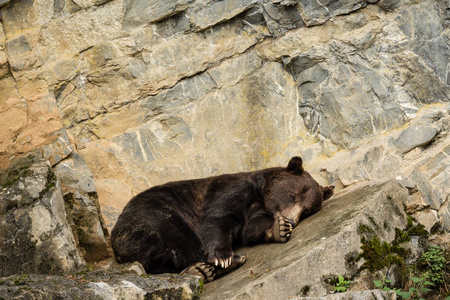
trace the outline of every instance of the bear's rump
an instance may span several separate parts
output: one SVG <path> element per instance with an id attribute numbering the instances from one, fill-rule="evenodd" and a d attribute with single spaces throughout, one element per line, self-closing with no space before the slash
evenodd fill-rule
<path id="1" fill-rule="evenodd" d="M 188 224 L 184 215 L 165 209 L 155 209 L 148 211 L 143 215 L 142 209 L 138 212 L 124 211 L 112 233 L 111 239 L 114 252 L 119 262 L 126 262 L 139 261 L 144 267 L 147 273 L 179 272 L 194 263 L 205 260 L 202 243 L 197 235 Z"/>

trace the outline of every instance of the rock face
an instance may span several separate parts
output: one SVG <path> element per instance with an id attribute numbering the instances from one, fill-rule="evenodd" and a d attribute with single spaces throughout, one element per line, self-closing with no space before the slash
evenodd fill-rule
<path id="1" fill-rule="evenodd" d="M 191 300 L 198 299 L 201 291 L 198 277 L 194 277 L 171 275 L 163 275 L 156 277 L 129 275 L 124 275 L 116 273 L 99 271 L 95 272 L 70 276 L 26 275 L 17 275 L 4 278 L 0 281 L 0 297 L 4 299 L 28 299 L 32 300 L 49 299 L 53 299 L 70 300 L 75 299 L 98 300 L 132 299 L 134 300 L 155 299 L 170 299 Z"/>
<path id="2" fill-rule="evenodd" d="M 110 230 L 125 203 L 135 194 L 154 185 L 173 180 L 201 177 L 285 164 L 292 153 L 307 152 L 312 166 L 324 156 L 331 157 L 339 150 L 357 150 L 361 141 L 403 126 L 426 105 L 449 101 L 449 7 L 446 1 L 427 0 L 418 2 L 374 0 L 316 1 L 241 1 L 173 0 L 164 2 L 148 0 L 81 0 L 75 1 L 55 0 L 52 6 L 39 1 L 3 1 L 0 5 L 0 117 L 6 126 L 0 135 L 0 169 L 9 166 L 11 156 L 38 148 L 45 150 L 52 167 L 75 151 L 80 154 L 94 178 L 105 226 Z M 418 140 L 406 142 L 408 134 L 396 141 L 399 151 L 405 153 L 430 141 L 439 132 L 432 128 L 417 135 Z"/>
<path id="3" fill-rule="evenodd" d="M 423 146 L 429 143 L 434 138 L 438 131 L 436 128 L 430 127 L 419 127 L 413 126 L 415 127 L 409 127 L 401 133 L 397 140 L 394 141 L 394 145 L 401 153 L 405 153 L 411 150 L 420 146 Z"/>
<path id="4" fill-rule="evenodd" d="M 240 250 L 247 253 L 247 262 L 231 274 L 206 285 L 202 298 L 207 299 L 270 299 L 306 296 L 311 297 L 325 296 L 335 289 L 324 280 L 328 277 L 351 276 L 357 272 L 361 262 L 356 259 L 360 250 L 363 228 L 369 228 L 381 240 L 391 242 L 395 236 L 395 228 L 403 229 L 406 225 L 406 215 L 403 210 L 403 203 L 407 200 L 409 193 L 400 183 L 394 181 L 389 183 L 358 186 L 349 189 L 338 194 L 328 201 L 320 212 L 302 221 L 294 230 L 290 240 L 285 244 L 267 244 Z"/>
<path id="5" fill-rule="evenodd" d="M 428 230 L 434 232 L 449 231 L 449 210 L 448 203 L 450 191 L 450 160 L 449 155 L 450 143 L 449 132 L 450 118 L 447 104 L 443 107 L 424 109 L 412 120 L 408 123 L 406 128 L 391 131 L 389 135 L 383 135 L 371 140 L 367 140 L 357 149 L 351 151 L 345 150 L 338 153 L 331 158 L 323 160 L 320 164 L 326 166 L 326 169 L 322 169 L 322 174 L 327 177 L 330 182 L 338 186 L 345 187 L 360 181 L 382 180 L 388 178 L 399 180 L 408 188 L 413 197 L 406 202 L 407 211 L 422 222 Z"/>
<path id="6" fill-rule="evenodd" d="M 67 223 L 63 197 L 60 188 L 60 184 L 47 161 L 31 157 L 23 159 L 11 168 L 2 173 L 0 182 L 3 187 L 0 193 L 1 204 L 0 225 L 1 234 L 0 239 L 0 277 L 23 273 L 37 273 L 58 274 L 71 272 L 85 264 L 79 253 L 71 229 Z"/>
<path id="7" fill-rule="evenodd" d="M 320 297 L 300 297 L 292 298 L 290 299 L 313 300 L 343 300 L 362 299 L 366 299 L 389 300 L 396 300 L 397 297 L 394 291 L 386 292 L 379 290 L 367 290 L 369 291 L 348 292 Z"/>
<path id="8" fill-rule="evenodd" d="M 103 260 L 109 257 L 108 244 L 107 240 L 108 234 L 103 222 L 104 222 L 100 212 L 94 180 L 92 174 L 81 157 L 77 153 L 73 152 L 70 157 L 66 159 L 55 167 L 55 173 L 61 182 L 61 186 L 70 223 L 76 240 L 85 260 L 91 263 Z"/>
<path id="9" fill-rule="evenodd" d="M 399 181 L 411 194 L 404 202 L 407 211 L 433 233 L 450 231 L 450 43 L 450 3 L 443 0 L 337 0 L 319 1 L 295 0 L 51 0 L 0 0 L 0 230 L 0 254 L 1 276 L 27 272 L 64 273 L 86 263 L 95 263 L 110 256 L 108 235 L 122 209 L 132 196 L 152 186 L 174 180 L 189 179 L 283 165 L 293 156 L 300 154 L 308 171 L 323 185 L 332 184 L 345 191 L 362 182 Z M 291 264 L 272 255 L 273 267 L 266 275 L 283 276 Z M 260 292 L 247 285 L 240 292 L 250 297 Z M 32 153 L 36 159 L 16 160 Z M 375 195 L 384 191 L 384 186 L 370 192 Z M 320 282 L 315 295 L 324 295 Z M 304 265 L 304 257 L 292 262 Z M 349 270 L 336 266 L 336 272 Z"/>

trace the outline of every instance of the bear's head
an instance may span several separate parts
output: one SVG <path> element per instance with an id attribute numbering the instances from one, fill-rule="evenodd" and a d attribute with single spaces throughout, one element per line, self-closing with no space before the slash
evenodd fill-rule
<path id="1" fill-rule="evenodd" d="M 317 212 L 321 209 L 323 202 L 331 197 L 334 191 L 334 186 L 322 186 L 317 183 L 308 172 L 304 171 L 302 164 L 302 159 L 299 157 L 293 157 L 289 162 L 287 168 L 277 168 L 266 181 L 263 191 L 264 204 L 267 210 L 273 212 L 274 214 L 278 213 L 289 220 L 294 227 L 298 224 L 300 220 L 305 218 Z"/>

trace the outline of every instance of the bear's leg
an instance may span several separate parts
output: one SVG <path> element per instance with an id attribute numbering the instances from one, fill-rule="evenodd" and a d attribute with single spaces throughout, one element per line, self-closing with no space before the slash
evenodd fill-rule
<path id="1" fill-rule="evenodd" d="M 213 265 L 223 268 L 228 268 L 233 262 L 234 254 L 232 247 L 234 237 L 238 235 L 239 229 L 239 224 L 235 221 L 233 216 L 222 216 L 224 217 L 216 218 L 208 217 L 204 219 L 201 228 L 201 238 L 203 242 L 207 256 L 207 261 Z"/>
<path id="2" fill-rule="evenodd" d="M 203 209 L 203 217 L 199 232 L 199 235 L 205 247 L 208 262 L 223 269 L 229 268 L 235 261 L 239 262 L 241 260 L 235 258 L 232 248 L 233 242 L 240 238 L 242 228 L 245 222 L 244 212 L 255 196 L 256 185 L 251 181 L 247 180 L 235 180 L 224 188 L 217 189 L 214 185 L 210 188 L 210 192 L 205 199 L 206 204 Z M 237 263 L 238 267 L 241 264 Z"/>
<path id="3" fill-rule="evenodd" d="M 244 245 L 251 245 L 263 243 L 266 239 L 266 232 L 271 229 L 274 225 L 274 219 L 272 215 L 268 213 L 261 209 L 261 210 L 255 212 L 247 219 L 241 234 L 241 238 Z"/>
<path id="4" fill-rule="evenodd" d="M 134 251 L 134 260 L 139 260 L 148 274 L 169 273 L 178 273 L 184 269 L 198 262 L 205 262 L 206 260 L 202 243 L 196 233 L 191 229 L 182 216 L 174 212 L 166 212 L 152 211 L 152 217 L 148 216 L 149 221 L 141 226 L 138 232 L 134 228 L 133 238 L 129 237 L 129 243 L 133 243 Z"/>

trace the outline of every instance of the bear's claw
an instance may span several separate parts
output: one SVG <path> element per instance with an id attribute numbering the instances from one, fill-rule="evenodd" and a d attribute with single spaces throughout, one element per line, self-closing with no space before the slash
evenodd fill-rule
<path id="1" fill-rule="evenodd" d="M 221 266 L 223 268 L 228 268 L 232 263 L 232 257 L 230 256 L 229 258 L 221 259 L 214 258 L 214 265 L 217 266 Z"/>
<path id="2" fill-rule="evenodd" d="M 246 260 L 246 258 L 245 253 L 243 254 L 234 254 L 232 258 L 231 259 L 231 264 L 229 261 L 228 267 L 224 268 L 216 268 L 217 276 L 218 277 L 228 273 L 244 264 Z"/>
<path id="3" fill-rule="evenodd" d="M 188 267 L 179 273 L 182 275 L 191 275 L 198 276 L 202 277 L 205 283 L 209 282 L 214 280 L 216 276 L 216 271 L 214 267 L 207 263 L 199 262 Z"/>
<path id="4" fill-rule="evenodd" d="M 223 275 L 239 267 L 244 264 L 246 260 L 245 253 L 243 254 L 235 254 L 226 261 L 226 267 L 225 265 L 225 261 L 222 261 L 224 267 L 220 268 L 220 267 L 217 268 L 209 263 L 203 262 L 199 262 L 192 265 L 180 272 L 181 275 L 191 275 L 198 276 L 202 277 L 205 283 L 210 282 L 214 280 L 218 277 Z M 218 259 L 215 260 L 219 261 Z"/>
<path id="5" fill-rule="evenodd" d="M 224 248 L 220 248 L 209 252 L 208 259 L 207 261 L 211 264 L 218 267 L 225 268 L 223 269 L 227 268 L 232 265 L 234 253 L 231 249 Z"/>

